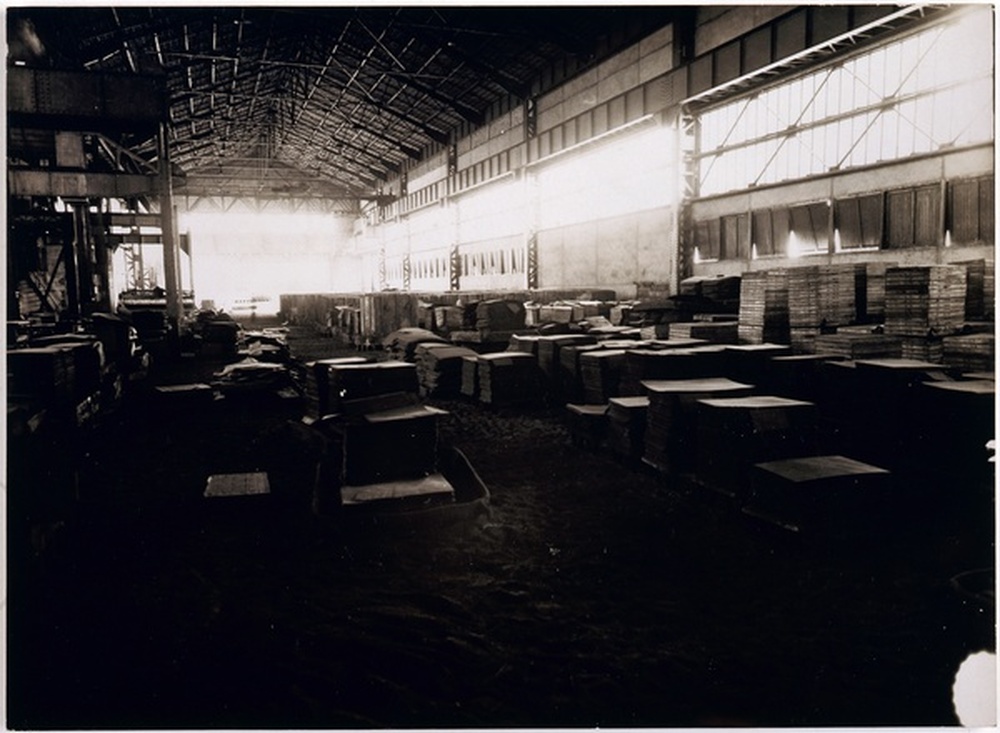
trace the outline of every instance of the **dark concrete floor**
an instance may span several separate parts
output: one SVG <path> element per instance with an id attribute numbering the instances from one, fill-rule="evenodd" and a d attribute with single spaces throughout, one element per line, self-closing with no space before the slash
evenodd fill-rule
<path id="1" fill-rule="evenodd" d="M 224 401 L 193 414 L 171 415 L 138 397 L 99 431 L 63 444 L 59 459 L 27 461 L 33 471 L 14 474 L 9 493 L 61 491 L 71 480 L 80 496 L 42 553 L 19 532 L 11 532 L 8 619 L 8 727 L 16 729 L 311 728 L 935 726 L 956 724 L 950 688 L 960 661 L 973 650 L 995 648 L 993 612 L 956 593 L 948 581 L 960 571 L 993 564 L 993 518 L 899 503 L 885 532 L 848 541 L 793 537 L 752 522 L 715 496 L 572 444 L 558 408 L 498 413 L 461 400 L 434 400 L 450 413 L 440 421 L 440 438 L 463 449 L 492 491 L 492 513 L 475 524 L 419 534 L 375 530 L 360 534 L 309 512 L 314 446 L 293 425 L 302 412 L 301 402 L 276 399 Z M 201 494 L 208 474 L 267 469 L 277 478 L 277 500 L 264 506 L 209 507 Z M 335 343 L 296 332 L 290 346 L 302 359 L 336 354 Z M 188 382 L 218 366 L 184 361 L 158 373 L 162 382 Z"/>

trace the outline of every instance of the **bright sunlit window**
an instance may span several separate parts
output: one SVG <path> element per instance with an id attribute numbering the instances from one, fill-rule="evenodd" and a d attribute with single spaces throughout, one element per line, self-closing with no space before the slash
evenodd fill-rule
<path id="1" fill-rule="evenodd" d="M 704 112 L 700 117 L 700 195 L 708 195 L 848 168 L 932 152 L 940 149 L 987 142 L 993 139 L 993 80 L 992 9 L 985 5 L 960 17 L 882 47 Z"/>

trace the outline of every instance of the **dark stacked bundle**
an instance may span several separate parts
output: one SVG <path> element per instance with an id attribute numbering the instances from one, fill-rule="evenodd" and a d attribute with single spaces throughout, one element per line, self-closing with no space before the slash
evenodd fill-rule
<path id="1" fill-rule="evenodd" d="M 559 386 L 559 398 L 564 401 L 571 402 L 579 402 L 583 399 L 584 389 L 580 369 L 580 358 L 582 354 L 593 351 L 600 350 L 602 346 L 595 344 L 587 344 L 583 345 L 572 345 L 562 346 L 559 350 L 559 364 L 556 382 Z"/>
<path id="2" fill-rule="evenodd" d="M 965 316 L 967 320 L 977 320 L 988 314 L 985 308 L 985 297 L 986 261 L 981 259 L 954 264 L 966 267 L 966 293 Z"/>
<path id="3" fill-rule="evenodd" d="M 481 402 L 498 407 L 531 406 L 540 404 L 542 400 L 542 382 L 537 362 L 531 355 L 518 352 L 491 353 L 478 356 L 479 368 L 479 398 Z"/>
<path id="4" fill-rule="evenodd" d="M 865 270 L 865 290 L 866 294 L 865 303 L 864 321 L 870 323 L 879 323 L 884 322 L 885 316 L 886 288 L 886 273 L 889 268 L 896 267 L 895 263 L 868 262 L 864 264 Z"/>
<path id="5" fill-rule="evenodd" d="M 612 397 L 608 402 L 608 421 L 607 444 L 609 449 L 615 457 L 631 463 L 640 461 L 644 451 L 647 414 L 650 401 L 648 396 Z"/>
<path id="6" fill-rule="evenodd" d="M 942 337 L 932 336 L 921 337 L 901 336 L 901 358 L 919 360 L 941 364 L 943 362 L 944 350 Z"/>
<path id="7" fill-rule="evenodd" d="M 537 356 L 538 350 L 538 342 L 540 337 L 536 335 L 525 335 L 513 334 L 510 339 L 508 350 L 528 353 Z"/>
<path id="8" fill-rule="evenodd" d="M 892 477 L 889 471 L 842 455 L 823 455 L 757 463 L 750 472 L 750 496 L 743 512 L 770 521 L 793 531 L 832 535 L 861 537 L 873 530 L 884 526 L 890 508 Z"/>
<path id="9" fill-rule="evenodd" d="M 754 387 L 725 378 L 709 378 L 707 379 L 649 380 L 642 383 L 649 399 L 643 461 L 663 473 L 680 474 L 693 468 L 696 451 L 696 404 L 698 400 L 716 397 L 739 397 L 749 395 Z"/>
<path id="10" fill-rule="evenodd" d="M 525 329 L 525 308 L 522 302 L 513 300 L 494 299 L 479 302 L 476 307 L 476 328 L 481 331 L 493 333 L 498 332 L 509 332 Z"/>
<path id="11" fill-rule="evenodd" d="M 696 433 L 697 476 L 702 485 L 730 496 L 745 495 L 752 466 L 759 463 L 815 454 L 815 405 L 809 402 L 766 395 L 729 398 L 702 399 L 697 402 Z"/>
<path id="12" fill-rule="evenodd" d="M 210 385 L 202 383 L 158 386 L 154 388 L 157 399 L 157 406 L 166 411 L 178 413 L 189 417 L 203 414 L 206 409 L 210 408 L 215 398 L 215 391 Z"/>
<path id="13" fill-rule="evenodd" d="M 558 391 L 559 352 L 562 347 L 569 346 L 587 345 L 596 343 L 596 337 L 582 334 L 560 334 L 554 335 L 539 336 L 537 344 L 537 363 L 542 372 L 549 381 L 554 391 Z"/>
<path id="14" fill-rule="evenodd" d="M 429 343 L 449 343 L 446 339 L 426 329 L 409 327 L 396 330 L 384 338 L 382 342 L 383 347 L 388 351 L 391 358 L 400 361 L 413 362 L 415 358 L 415 351 L 420 344 Z"/>
<path id="15" fill-rule="evenodd" d="M 416 366 L 421 395 L 428 396 L 454 397 L 461 394 L 464 358 L 476 356 L 476 352 L 464 347 L 434 344 L 435 348 L 417 348 Z"/>
<path id="16" fill-rule="evenodd" d="M 738 321 L 696 321 L 694 322 L 682 322 L 670 324 L 669 329 L 669 338 L 694 338 L 717 344 L 738 344 Z"/>
<path id="17" fill-rule="evenodd" d="M 808 266 L 788 269 L 789 327 L 789 342 L 798 353 L 812 353 L 814 349 L 814 339 L 819 335 L 822 322 L 820 306 L 820 268 L 816 266 Z"/>
<path id="18" fill-rule="evenodd" d="M 789 304 L 788 275 L 786 270 L 777 269 L 766 271 L 745 273 L 741 279 L 739 318 L 739 337 L 741 342 L 748 343 L 777 342 L 786 344 L 789 340 Z"/>
<path id="19" fill-rule="evenodd" d="M 995 368 L 995 333 L 979 333 L 944 337 L 943 342 L 943 360 L 945 364 L 968 371 L 994 372 Z"/>
<path id="20" fill-rule="evenodd" d="M 923 441 L 910 453 L 917 464 L 912 467 L 922 474 L 934 475 L 948 491 L 948 499 L 959 501 L 971 498 L 970 494 L 975 493 L 983 500 L 979 516 L 993 516 L 995 489 L 993 469 L 986 443 L 995 438 L 995 382 L 991 380 L 937 381 L 923 383 L 919 396 L 925 418 L 917 435 Z"/>
<path id="21" fill-rule="evenodd" d="M 368 363 L 366 358 L 358 356 L 359 357 L 344 357 L 313 361 L 306 364 L 306 376 L 304 388 L 304 394 L 306 405 L 306 416 L 313 418 L 319 418 L 329 413 L 330 398 L 329 393 L 329 370 L 331 366 Z"/>
<path id="22" fill-rule="evenodd" d="M 762 384 L 767 378 L 771 361 L 774 357 L 791 355 L 792 349 L 788 346 L 768 343 L 756 344 L 730 345 L 725 347 L 725 362 L 724 373 L 734 379 L 756 385 Z"/>
<path id="23" fill-rule="evenodd" d="M 8 394 L 13 397 L 33 399 L 50 406 L 64 406 L 72 400 L 75 390 L 75 365 L 72 351 L 58 346 L 47 346 L 7 351 Z"/>
<path id="24" fill-rule="evenodd" d="M 330 413 L 354 412 L 355 405 L 366 399 L 380 395 L 399 393 L 418 393 L 419 387 L 415 365 L 398 361 L 388 361 L 374 363 L 333 365 L 329 367 L 329 402 L 328 409 Z"/>
<path id="25" fill-rule="evenodd" d="M 820 335 L 815 340 L 815 353 L 837 355 L 850 359 L 877 358 L 885 358 L 900 357 L 902 353 L 902 343 L 900 338 L 881 334 L 839 330 L 837 333 Z"/>
<path id="26" fill-rule="evenodd" d="M 933 265 L 929 266 L 889 268 L 886 274 L 886 332 L 892 335 L 922 337 L 932 334 L 939 336 L 950 335 L 959 331 L 965 319 L 966 281 L 965 267 L 951 265 Z"/>
<path id="27" fill-rule="evenodd" d="M 287 368 L 280 364 L 261 362 L 249 357 L 235 363 L 227 365 L 220 371 L 214 374 L 213 386 L 228 396 L 242 394 L 252 394 L 269 393 L 291 386 L 291 378 Z"/>
<path id="28" fill-rule="evenodd" d="M 88 334 L 58 334 L 31 339 L 30 346 L 35 347 L 53 347 L 66 350 L 72 354 L 74 369 L 74 395 L 78 400 L 90 395 L 100 389 L 105 362 L 104 347 L 96 336 Z"/>
<path id="29" fill-rule="evenodd" d="M 461 387 L 460 391 L 462 396 L 472 399 L 478 399 L 479 395 L 479 361 L 478 356 L 466 356 L 462 357 L 461 373 Z"/>
<path id="30" fill-rule="evenodd" d="M 813 401 L 820 399 L 821 367 L 825 362 L 844 359 L 842 356 L 827 354 L 801 354 L 788 356 L 776 356 L 770 360 L 769 367 L 765 374 L 765 379 L 760 386 L 773 394 L 802 400 Z"/>
<path id="31" fill-rule="evenodd" d="M 434 310 L 434 322 L 436 330 L 445 333 L 455 330 L 459 330 L 463 328 L 464 308 L 457 306 L 437 306 Z"/>
<path id="32" fill-rule="evenodd" d="M 603 444 L 607 430 L 607 405 L 581 404 L 570 404 L 566 405 L 567 424 L 573 444 L 580 447 L 596 450 Z"/>
<path id="33" fill-rule="evenodd" d="M 740 298 L 741 280 L 740 276 L 724 276 L 706 277 L 701 283 L 701 297 L 716 304 L 719 312 L 730 313 L 736 312 L 739 307 Z"/>
<path id="34" fill-rule="evenodd" d="M 618 395 L 621 376 L 625 361 L 625 350 L 621 349 L 604 348 L 581 353 L 579 360 L 580 375 L 583 386 L 584 401 L 588 404 L 603 404 L 610 398 Z"/>
<path id="35" fill-rule="evenodd" d="M 437 456 L 437 420 L 442 411 L 425 405 L 411 405 L 383 411 L 365 413 L 343 424 L 343 456 L 342 483 L 355 486 L 383 482 L 419 479 L 435 472 Z"/>
<path id="36" fill-rule="evenodd" d="M 204 320 L 200 325 L 201 333 L 201 352 L 204 356 L 215 357 L 236 355 L 238 339 L 240 329 L 239 324 L 223 315 L 217 315 L 209 319 Z"/>
<path id="37" fill-rule="evenodd" d="M 654 379 L 689 379 L 722 376 L 724 372 L 725 345 L 711 345 L 679 349 L 635 349 L 626 351 L 625 360 L 619 387 L 620 394 L 628 396 L 642 394 L 642 381 Z"/>
<path id="38" fill-rule="evenodd" d="M 819 265 L 818 296 L 819 313 L 823 324 L 830 326 L 849 325 L 857 319 L 857 267 L 853 264 Z"/>
<path id="39" fill-rule="evenodd" d="M 572 322 L 573 316 L 573 310 L 572 306 L 566 305 L 550 304 L 552 305 L 541 305 L 538 316 L 540 323 L 555 323 L 568 324 Z"/>

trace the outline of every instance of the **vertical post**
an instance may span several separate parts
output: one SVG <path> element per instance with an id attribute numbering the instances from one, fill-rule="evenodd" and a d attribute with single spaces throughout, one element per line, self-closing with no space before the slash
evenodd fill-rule
<path id="1" fill-rule="evenodd" d="M 164 275 L 166 295 L 166 307 L 168 316 L 178 323 L 183 312 L 180 283 L 179 241 L 177 236 L 176 215 L 173 199 L 171 165 L 166 123 L 161 123 L 159 130 L 159 166 L 161 219 L 163 250 Z"/>

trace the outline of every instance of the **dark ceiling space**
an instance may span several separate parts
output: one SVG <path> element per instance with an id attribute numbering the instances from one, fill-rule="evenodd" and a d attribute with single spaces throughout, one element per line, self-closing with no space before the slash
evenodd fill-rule
<path id="1" fill-rule="evenodd" d="M 285 193 L 351 197 L 371 195 L 404 166 L 489 119 L 492 110 L 519 103 L 563 78 L 603 59 L 673 20 L 684 9 L 670 6 L 432 7 L 428 6 L 374 7 L 129 7 L 20 7 L 8 10 L 8 65 L 165 76 L 172 162 L 191 180 L 226 194 L 253 176 L 286 182 Z M 157 157 L 155 136 L 117 140 L 149 162 Z M 8 138 L 15 155 L 20 142 Z"/>

